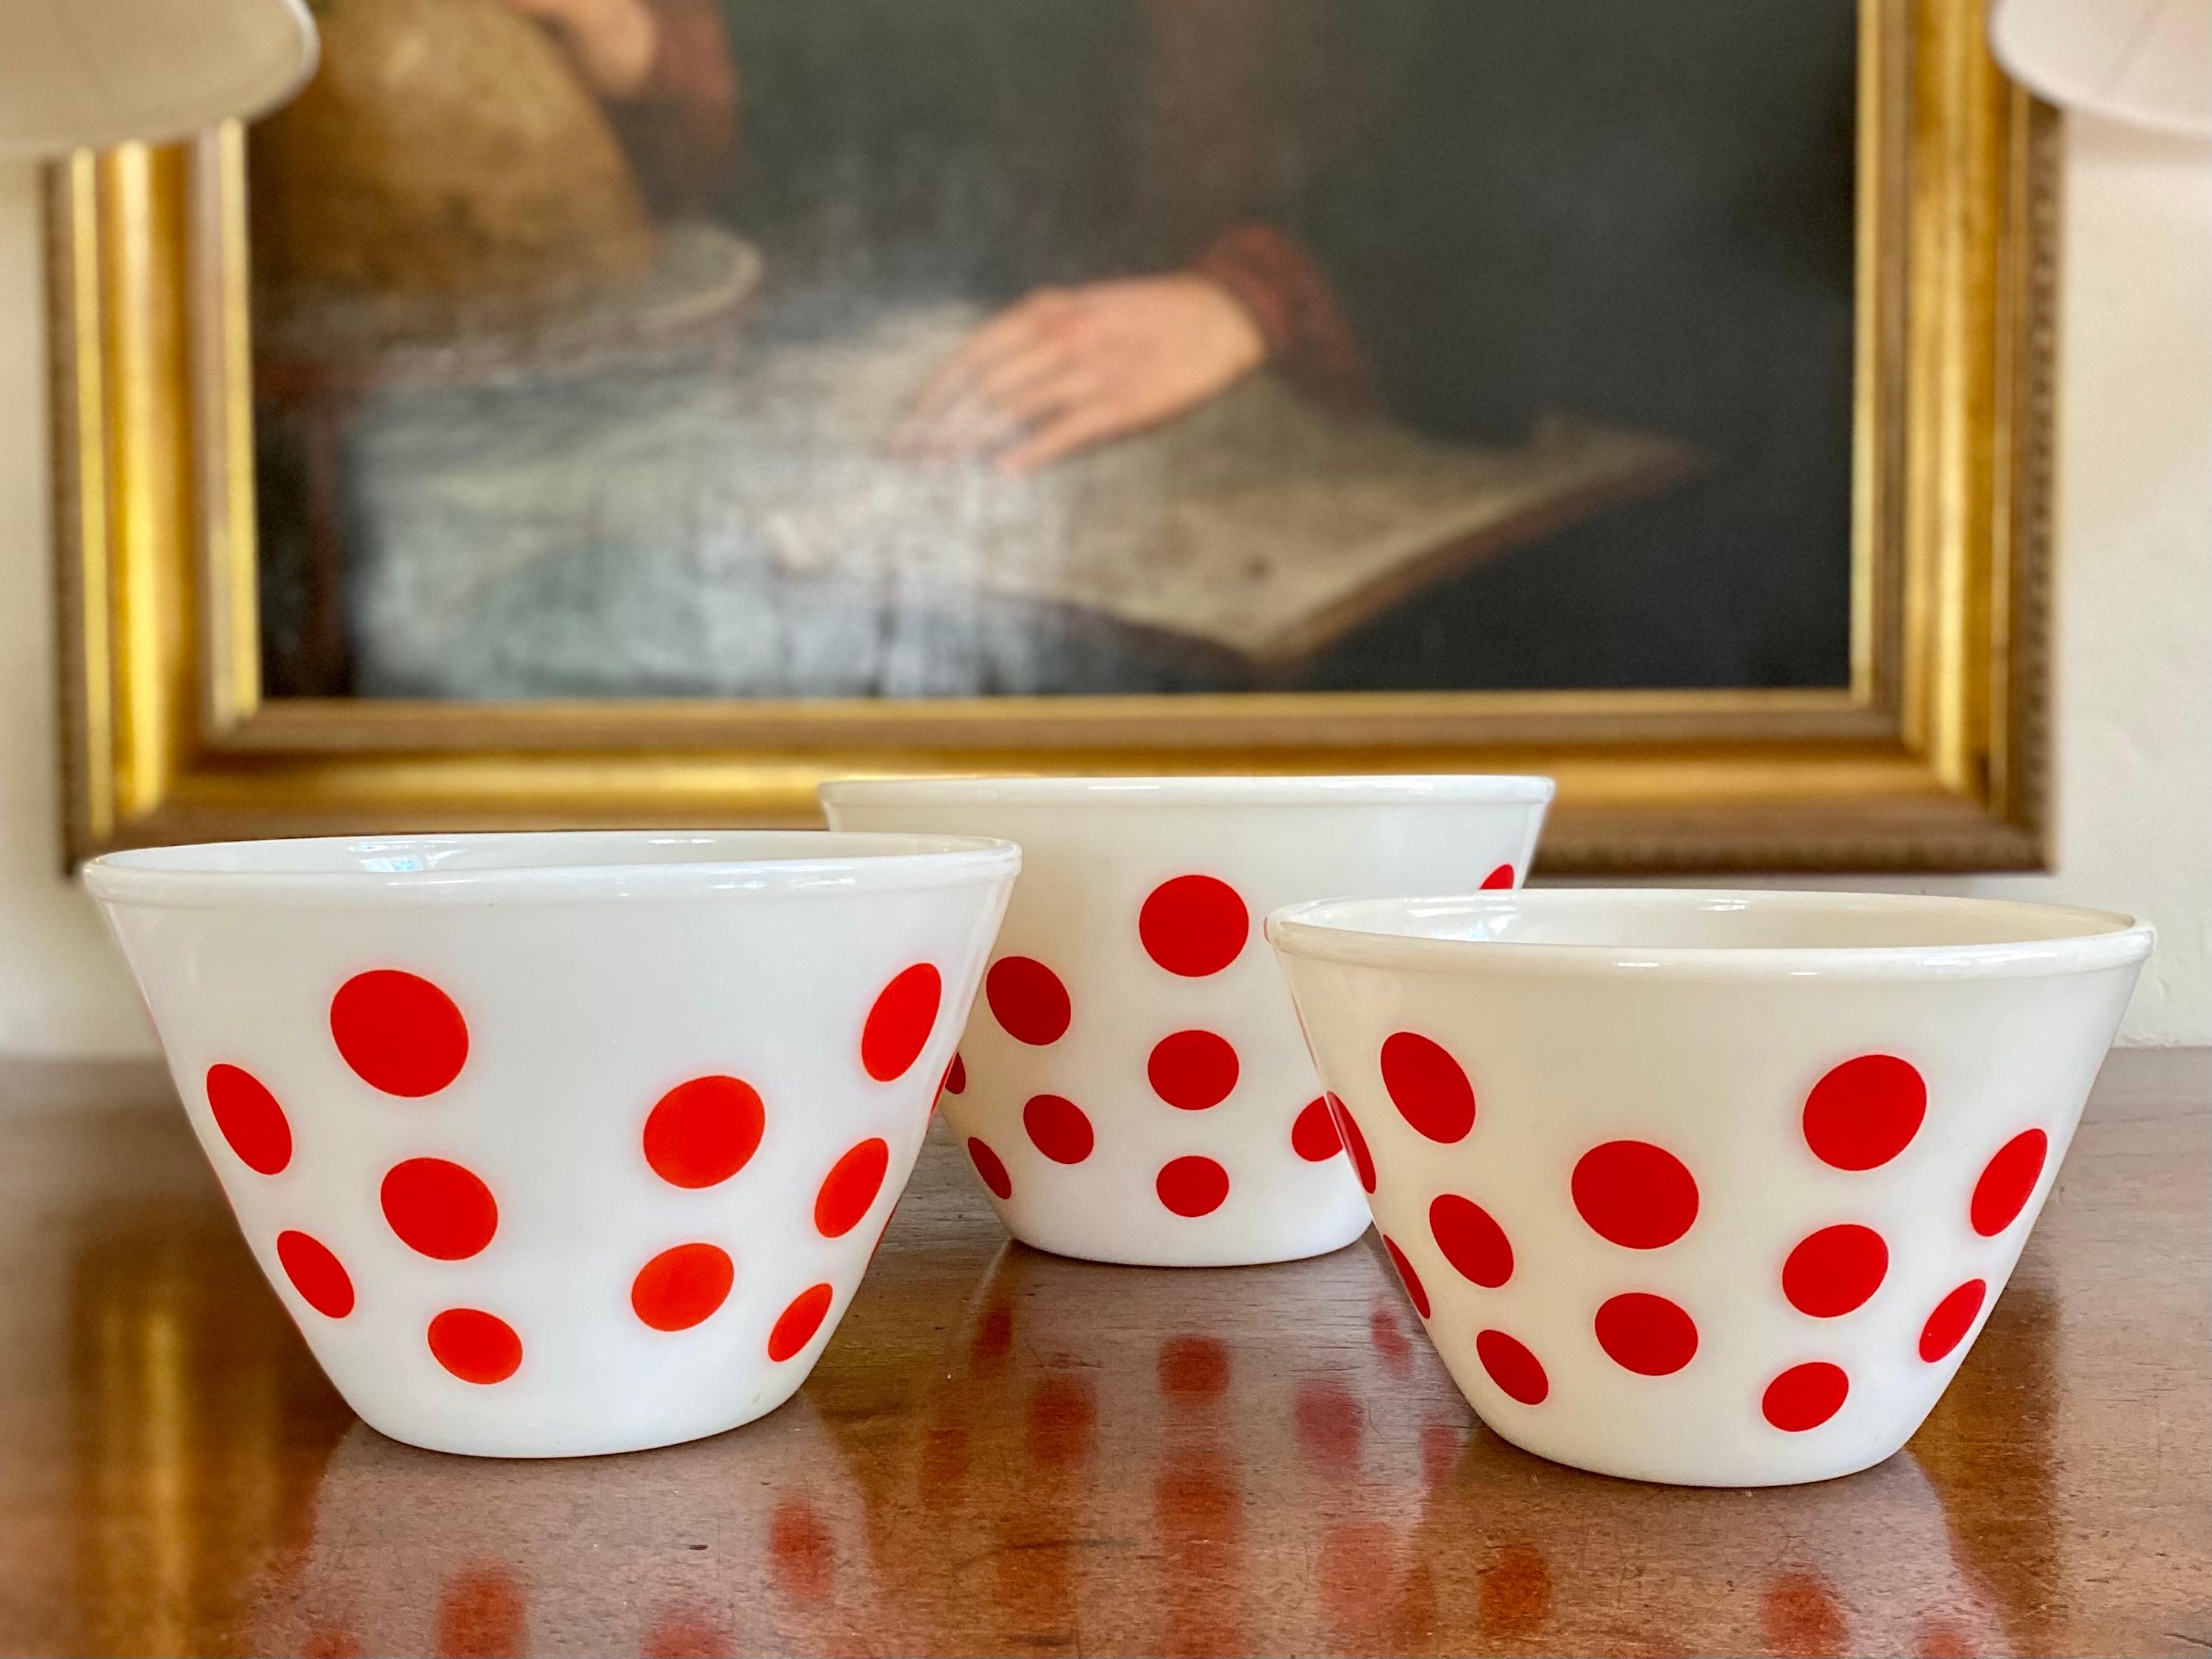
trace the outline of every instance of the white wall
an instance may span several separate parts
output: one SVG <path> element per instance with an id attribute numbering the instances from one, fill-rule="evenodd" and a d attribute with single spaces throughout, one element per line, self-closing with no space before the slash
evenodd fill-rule
<path id="1" fill-rule="evenodd" d="M 136 995 L 86 896 L 60 875 L 57 750 L 40 195 L 37 172 L 15 163 L 0 163 L 0 1052 L 106 1054 L 150 1050 L 151 1041 Z"/>
<path id="2" fill-rule="evenodd" d="M 2129 910 L 2156 923 L 2162 938 L 2123 1032 L 2133 1042 L 2205 1042 L 2212 1030 L 2212 153 L 2078 118 L 2068 123 L 2060 415 L 2057 872 L 2051 876 L 1929 880 L 1884 884 L 2073 901 Z M 142 1053 L 150 1046 L 137 1005 L 83 896 L 57 873 L 57 793 L 39 193 L 30 169 L 0 165 L 0 1053 Z"/>

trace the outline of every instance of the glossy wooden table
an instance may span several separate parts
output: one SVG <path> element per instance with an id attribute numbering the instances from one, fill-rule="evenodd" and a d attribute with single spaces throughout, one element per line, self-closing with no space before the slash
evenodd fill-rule
<path id="1" fill-rule="evenodd" d="M 2024 1263 L 1946 1401 L 1906 1452 L 1869 1474 L 1816 1487 L 1753 1492 L 1666 1490 L 1582 1475 L 1515 1452 L 1478 1427 L 1433 1357 L 1372 1242 L 1288 1267 L 1175 1273 L 1086 1266 L 1008 1246 L 940 1131 L 845 1324 L 798 1400 L 760 1424 L 684 1449 L 575 1463 L 482 1463 L 410 1450 L 357 1425 L 320 1378 L 245 1252 L 163 1084 L 143 1071 L 0 1067 L 0 1650 L 85 1653 L 1267 1652 L 2202 1653 L 2211 1642 L 2212 1448 L 2208 1443 L 2208 1301 L 2212 1299 L 2207 1060 L 2203 1053 L 2115 1055 Z"/>

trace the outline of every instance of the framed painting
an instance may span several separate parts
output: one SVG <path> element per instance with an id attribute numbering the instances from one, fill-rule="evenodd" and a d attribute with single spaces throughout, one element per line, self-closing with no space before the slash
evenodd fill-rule
<path id="1" fill-rule="evenodd" d="M 1541 770 L 1560 781 L 1546 872 L 2033 868 L 2043 860 L 2053 118 L 1993 66 L 1977 0 L 1468 6 L 1456 0 L 318 0 L 325 64 L 297 101 L 252 129 L 73 158 L 52 175 L 52 296 L 71 855 L 165 839 L 403 828 L 811 821 L 818 780 L 866 772 Z"/>

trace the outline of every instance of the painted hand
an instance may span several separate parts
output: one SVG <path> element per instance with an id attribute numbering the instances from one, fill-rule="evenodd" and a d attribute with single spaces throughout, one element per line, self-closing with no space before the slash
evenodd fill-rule
<path id="1" fill-rule="evenodd" d="M 1266 342 L 1250 316 L 1224 289 L 1205 276 L 1177 274 L 1037 290 L 983 325 L 924 386 L 894 443 L 903 455 L 941 459 L 989 455 L 996 469 L 1011 474 L 1032 471 L 1075 453 L 1170 421 L 1218 395 L 1261 366 Z"/>

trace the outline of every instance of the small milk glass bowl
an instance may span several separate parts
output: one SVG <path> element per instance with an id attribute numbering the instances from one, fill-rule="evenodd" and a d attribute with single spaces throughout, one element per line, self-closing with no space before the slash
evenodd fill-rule
<path id="1" fill-rule="evenodd" d="M 807 832 L 593 832 L 280 841 L 116 853 L 85 871 L 145 996 L 189 1116 L 259 1264 L 333 1383 L 362 1419 L 390 1437 L 434 1449 L 506 1456 L 569 1455 L 657 1446 L 714 1433 L 763 1415 L 799 1388 L 844 1312 L 913 1164 L 1020 860 L 1016 848 L 981 840 Z"/>
<path id="2" fill-rule="evenodd" d="M 1865 1468 L 1897 1451 L 1935 1405 L 2002 1290 L 2053 1180 L 2152 940 L 2149 930 L 2115 914 L 1967 899 L 1814 893 L 1567 890 L 1322 902 L 1279 910 L 1268 925 L 1387 1248 L 1443 1359 L 1484 1422 L 1523 1449 L 1601 1474 L 1683 1484 L 1745 1486 L 1816 1480 Z"/>
<path id="3" fill-rule="evenodd" d="M 1054 1253 L 1111 1262 L 1175 1266 L 1245 1265 L 1308 1256 L 1339 1249 L 1365 1231 L 1368 1216 L 1259 925 L 1273 907 L 1325 894 L 1513 887 L 1526 872 L 1553 786 L 1543 777 L 1443 776 L 927 779 L 830 782 L 821 797 L 836 828 L 994 836 L 1020 842 L 1025 863 L 977 1006 L 946 1087 L 942 1106 L 1008 1229 L 1022 1242 Z"/>

